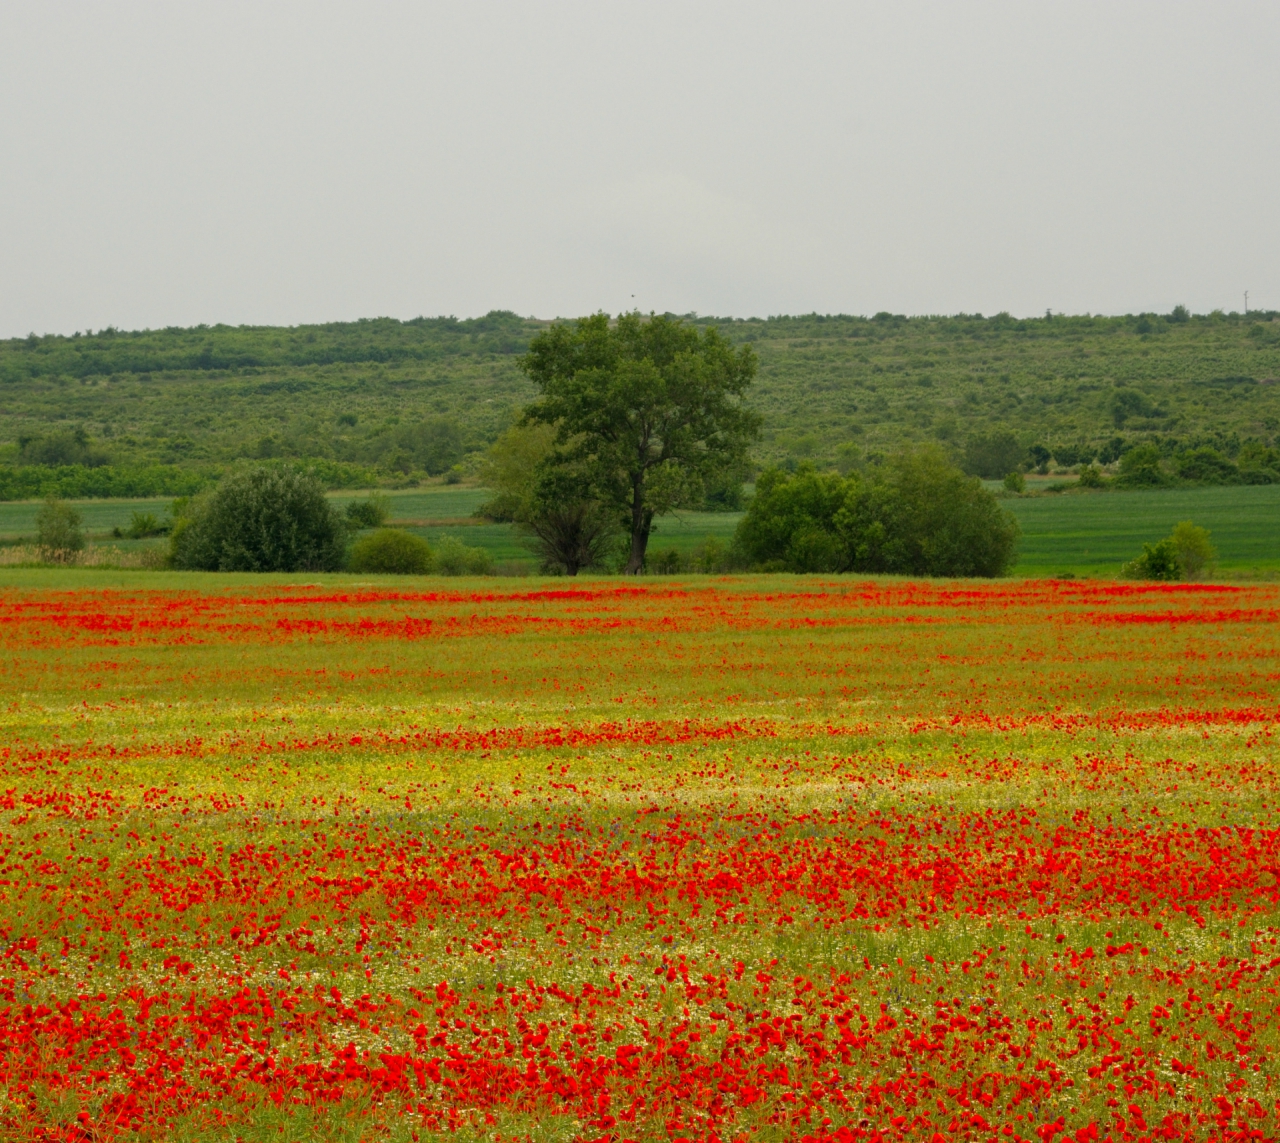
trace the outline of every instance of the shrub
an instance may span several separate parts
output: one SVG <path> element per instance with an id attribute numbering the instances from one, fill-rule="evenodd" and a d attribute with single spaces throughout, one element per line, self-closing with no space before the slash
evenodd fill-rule
<path id="1" fill-rule="evenodd" d="M 850 554 L 836 533 L 835 518 L 852 491 L 860 486 L 857 477 L 843 478 L 835 474 L 819 474 L 809 465 L 802 465 L 793 475 L 777 468 L 766 470 L 757 480 L 755 494 L 735 534 L 734 547 L 747 565 L 805 573 L 847 570 L 851 563 Z"/>
<path id="2" fill-rule="evenodd" d="M 1025 492 L 1026 486 L 1026 480 L 1022 473 L 1017 471 L 1012 471 L 1003 478 L 1003 486 L 1006 491 L 1013 493 L 1021 493 Z"/>
<path id="3" fill-rule="evenodd" d="M 952 467 L 939 452 L 927 449 L 897 456 L 886 463 L 857 503 L 847 503 L 836 524 L 845 532 L 856 558 L 855 569 L 935 576 L 996 576 L 1004 574 L 1015 560 L 1019 524 L 980 483 Z"/>
<path id="4" fill-rule="evenodd" d="M 1172 581 L 1182 579 L 1194 580 L 1204 574 L 1216 557 L 1208 531 L 1185 520 L 1174 527 L 1170 535 L 1156 544 L 1144 544 L 1143 555 L 1123 566 L 1121 574 L 1127 578 Z"/>
<path id="5" fill-rule="evenodd" d="M 422 575 L 430 574 L 434 567 L 433 553 L 426 540 L 399 529 L 381 528 L 357 540 L 349 553 L 348 562 L 349 571 L 364 574 L 399 574 Z"/>
<path id="6" fill-rule="evenodd" d="M 1101 470 L 1096 464 L 1089 464 L 1082 469 L 1079 476 L 1079 486 L 1089 488 L 1104 488 L 1105 482 Z"/>
<path id="7" fill-rule="evenodd" d="M 691 561 L 692 570 L 705 574 L 715 574 L 727 570 L 731 562 L 729 549 L 722 541 L 714 537 L 708 537 L 693 553 Z"/>
<path id="8" fill-rule="evenodd" d="M 493 575 L 495 570 L 490 552 L 480 548 L 468 547 L 452 536 L 445 536 L 438 542 L 435 552 L 436 570 L 442 575 Z"/>
<path id="9" fill-rule="evenodd" d="M 938 576 L 991 576 L 1003 574 L 1013 561 L 1019 526 L 979 481 L 954 469 L 936 449 L 898 456 L 863 477 L 819 473 L 803 467 L 793 475 L 774 468 L 761 475 L 754 498 L 735 535 L 734 547 L 741 562 L 764 569 L 800 572 L 866 571 Z"/>
<path id="10" fill-rule="evenodd" d="M 662 552 L 656 553 L 648 560 L 648 569 L 652 574 L 665 575 L 673 575 L 678 574 L 684 570 L 684 562 L 679 551 L 673 548 Z"/>
<path id="11" fill-rule="evenodd" d="M 1216 558 L 1217 554 L 1210 541 L 1210 534 L 1207 529 L 1196 526 L 1189 521 L 1184 521 L 1176 525 L 1169 538 L 1175 548 L 1183 578 L 1191 580 L 1197 579 L 1206 572 Z"/>
<path id="12" fill-rule="evenodd" d="M 1052 458 L 1065 467 L 1072 467 L 1079 463 L 1088 461 L 1092 458 L 1086 454 L 1090 451 L 1080 444 L 1063 444 L 1054 446 Z"/>
<path id="13" fill-rule="evenodd" d="M 326 500 L 323 487 L 313 474 L 288 467 L 251 467 L 225 477 L 215 489 L 192 500 L 175 524 L 170 545 L 174 567 L 200 570 L 278 572 L 335 570 L 343 564 L 345 531 L 341 519 Z"/>
<path id="14" fill-rule="evenodd" d="M 73 432 L 63 432 L 44 437 L 19 437 L 19 462 L 24 465 L 35 465 L 52 467 L 82 466 L 86 468 L 97 468 L 109 465 L 109 457 L 103 450 L 92 445 L 83 429 L 77 429 Z"/>
<path id="15" fill-rule="evenodd" d="M 170 526 L 160 520 L 152 513 L 134 511 L 131 515 L 130 523 L 124 533 L 128 538 L 141 539 L 165 534 L 170 530 Z"/>
<path id="16" fill-rule="evenodd" d="M 385 467 L 407 474 L 415 470 L 422 470 L 433 476 L 444 473 L 462 458 L 465 452 L 461 426 L 451 417 L 433 416 L 416 423 L 400 425 L 391 432 L 390 450 L 379 459 Z"/>
<path id="17" fill-rule="evenodd" d="M 47 497 L 36 514 L 37 544 L 42 560 L 68 563 L 85 547 L 80 513 L 70 505 L 54 497 Z"/>
<path id="18" fill-rule="evenodd" d="M 1125 578 L 1165 581 L 1174 581 L 1181 578 L 1181 570 L 1176 547 L 1171 539 L 1164 539 L 1155 544 L 1143 544 L 1143 555 L 1123 565 L 1121 573 Z"/>
<path id="19" fill-rule="evenodd" d="M 345 515 L 348 526 L 355 529 L 380 528 L 385 524 L 390 515 L 391 501 L 385 494 L 374 492 L 364 499 L 349 502 L 345 508 Z"/>

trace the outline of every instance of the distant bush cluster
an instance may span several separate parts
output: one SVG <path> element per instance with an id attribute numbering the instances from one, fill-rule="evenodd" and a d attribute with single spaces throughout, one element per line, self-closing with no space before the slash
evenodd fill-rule
<path id="1" fill-rule="evenodd" d="M 1027 471 L 1049 472 L 1050 461 L 1067 468 L 1094 469 L 1091 485 L 1100 488 L 1104 482 L 1095 461 L 1108 466 L 1119 462 L 1114 483 L 1119 487 L 1146 487 L 1197 484 L 1207 485 L 1280 483 L 1280 450 L 1257 440 L 1231 440 L 1222 448 L 1203 443 L 1185 443 L 1173 438 L 1148 439 L 1132 443 L 1117 435 L 1101 447 L 1073 444 L 1024 446 L 1012 430 L 997 430 L 971 435 L 965 446 L 962 461 L 963 471 L 987 479 L 1004 479 L 1010 491 L 1022 491 L 1018 479 Z"/>
<path id="2" fill-rule="evenodd" d="M 57 466 L 27 465 L 19 467 L 0 467 L 0 501 L 40 499 L 52 496 L 59 499 L 144 498 L 159 496 L 189 496 L 207 486 L 211 481 L 206 474 L 169 465 L 153 465 L 135 468 L 74 465 Z"/>
<path id="3" fill-rule="evenodd" d="M 902 454 L 867 472 L 843 477 L 806 468 L 792 474 L 773 468 L 757 480 L 756 493 L 736 533 L 734 547 L 742 562 L 765 571 L 894 573 L 936 576 L 999 576 L 1013 565 L 1019 528 L 1015 520 L 978 481 L 953 468 L 937 450 Z"/>
<path id="4" fill-rule="evenodd" d="M 293 572 L 350 570 L 362 574 L 403 574 L 488 575 L 495 571 L 489 553 L 462 545 L 455 537 L 445 537 L 433 550 L 425 540 L 400 529 L 386 527 L 391 501 L 381 492 L 348 504 L 341 515 L 332 507 L 316 474 L 296 468 L 254 466 L 232 473 L 211 490 L 175 504 L 170 549 L 170 564 L 178 569 L 216 571 Z M 156 534 L 162 529 L 153 518 L 136 515 L 129 534 Z"/>
<path id="5" fill-rule="evenodd" d="M 1216 552 L 1210 541 L 1210 532 L 1186 520 L 1176 525 L 1169 536 L 1155 544 L 1145 544 L 1143 554 L 1123 566 L 1121 573 L 1125 578 L 1161 581 L 1198 580 L 1211 568 L 1216 557 Z"/>
<path id="6" fill-rule="evenodd" d="M 1120 459 L 1119 471 L 1114 483 L 1123 487 L 1150 487 L 1183 484 L 1219 485 L 1242 484 L 1280 484 L 1280 451 L 1255 441 L 1241 446 L 1233 459 L 1208 445 L 1166 452 L 1155 442 L 1145 442 L 1125 452 Z"/>

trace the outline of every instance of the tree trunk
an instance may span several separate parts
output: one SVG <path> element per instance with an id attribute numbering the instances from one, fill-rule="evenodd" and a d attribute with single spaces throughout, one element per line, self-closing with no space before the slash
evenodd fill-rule
<path id="1" fill-rule="evenodd" d="M 644 498 L 643 476 L 633 484 L 633 494 L 630 553 L 624 574 L 637 575 L 642 571 L 652 522 L 652 512 L 645 508 Z"/>

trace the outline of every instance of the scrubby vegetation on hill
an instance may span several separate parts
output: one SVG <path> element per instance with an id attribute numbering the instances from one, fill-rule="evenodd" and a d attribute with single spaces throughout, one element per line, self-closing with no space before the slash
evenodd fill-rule
<path id="1" fill-rule="evenodd" d="M 516 360 L 546 323 L 496 311 L 479 319 L 380 319 L 289 328 L 220 326 L 20 338 L 0 342 L 0 497 L 188 492 L 194 474 L 213 474 L 240 458 L 310 459 L 330 486 L 405 483 L 467 467 L 535 395 Z M 1094 459 L 1111 465 L 1135 445 L 1152 442 L 1171 478 L 1211 481 L 1230 471 L 1208 454 L 1179 460 L 1196 449 L 1211 449 L 1237 472 L 1257 470 L 1250 458 L 1277 446 L 1280 429 L 1280 314 L 1188 314 L 1180 308 L 1170 315 L 995 317 L 806 316 L 759 319 L 694 318 L 736 344 L 753 343 L 760 364 L 751 402 L 764 418 L 758 463 L 848 469 L 908 445 L 936 441 L 971 471 L 1002 477 L 1012 457 L 1024 466 L 1075 467 Z"/>

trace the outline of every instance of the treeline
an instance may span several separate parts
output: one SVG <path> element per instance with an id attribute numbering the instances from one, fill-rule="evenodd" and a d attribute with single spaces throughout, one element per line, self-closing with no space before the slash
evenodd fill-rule
<path id="1" fill-rule="evenodd" d="M 952 467 L 937 449 L 928 449 L 889 458 L 886 462 L 847 477 L 806 468 L 794 474 L 771 468 L 758 479 L 754 496 L 736 534 L 730 558 L 736 565 L 764 571 L 889 573 L 934 576 L 1000 576 L 1013 564 L 1019 528 L 1016 522 L 980 484 Z"/>
<path id="2" fill-rule="evenodd" d="M 403 321 L 387 317 L 289 327 L 210 325 L 131 331 L 108 328 L 69 335 L 47 334 L 0 340 L 0 385 L 38 377 L 80 378 L 164 372 L 220 372 L 290 366 L 438 361 L 452 357 L 521 354 L 546 322 L 495 309 L 480 318 L 420 317 Z M 869 317 L 841 314 L 743 318 L 684 315 L 693 325 L 717 327 L 729 340 L 749 342 L 802 338 L 893 340 L 908 332 L 964 338 L 998 338 L 1008 333 L 1035 340 L 1131 334 L 1156 337 L 1184 327 L 1216 329 L 1247 324 L 1251 336 L 1267 338 L 1266 326 L 1280 316 L 1275 312 L 1191 314 L 1181 305 L 1169 314 L 1144 313 L 1119 316 L 1047 314 L 1044 318 L 1015 318 L 1007 313 L 911 317 L 884 312 Z"/>
<path id="3" fill-rule="evenodd" d="M 37 465 L 11 468 L 0 467 L 0 501 L 26 500 L 53 497 L 65 499 L 118 498 L 141 498 L 163 496 L 187 496 L 199 491 L 211 481 L 211 475 L 174 466 L 158 465 L 134 468 L 118 468 L 110 465 L 87 467 L 82 465 L 50 466 Z"/>
<path id="4" fill-rule="evenodd" d="M 110 328 L 67 336 L 47 335 L 0 341 L 0 384 L 11 384 L 27 378 L 64 376 L 76 378 L 185 371 L 214 372 L 289 366 L 434 361 L 453 356 L 478 356 L 522 353 L 539 324 L 507 311 L 494 311 L 479 319 L 421 318 L 404 321 L 382 318 L 284 328 L 220 325 L 127 332 Z"/>
<path id="5" fill-rule="evenodd" d="M 1121 487 L 1189 485 L 1266 484 L 1280 483 L 1280 450 L 1255 439 L 1243 441 L 1234 436 L 1208 445 L 1203 438 L 1153 437 L 1130 439 L 1116 435 L 1099 447 L 1074 444 L 1050 447 L 1037 443 L 1027 446 L 1011 430 L 999 430 L 971 435 L 961 455 L 960 464 L 965 472 L 992 480 L 1034 470 L 1044 475 L 1050 471 L 1050 465 L 1083 467 L 1080 475 L 1099 488 L 1106 482 Z M 1099 465 L 1116 467 L 1114 477 L 1104 481 Z"/>

